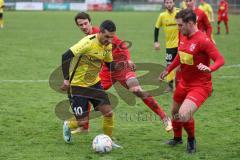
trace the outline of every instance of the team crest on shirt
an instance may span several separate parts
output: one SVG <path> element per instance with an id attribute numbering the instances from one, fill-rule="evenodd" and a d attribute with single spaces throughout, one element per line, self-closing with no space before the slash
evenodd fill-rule
<path id="1" fill-rule="evenodd" d="M 194 51 L 194 50 L 196 46 L 196 44 L 191 44 L 189 49 L 191 52 Z"/>

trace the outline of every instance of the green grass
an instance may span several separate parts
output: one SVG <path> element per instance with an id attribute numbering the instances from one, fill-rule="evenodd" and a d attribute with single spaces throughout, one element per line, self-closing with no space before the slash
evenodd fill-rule
<path id="1" fill-rule="evenodd" d="M 115 136 L 124 149 L 114 150 L 109 154 L 103 155 L 95 154 L 91 149 L 92 139 L 101 132 L 101 118 L 91 120 L 91 132 L 87 135 L 74 135 L 74 143 L 70 145 L 64 143 L 62 139 L 62 121 L 55 114 L 55 106 L 60 101 L 66 99 L 65 95 L 56 92 L 49 87 L 48 82 L 31 83 L 27 82 L 20 83 L 1 81 L 5 80 L 47 80 L 52 72 L 59 66 L 61 59 L 61 54 L 83 36 L 74 24 L 73 18 L 77 12 L 5 12 L 5 28 L 0 31 L 0 147 L 0 159 L 39 160 L 96 159 L 104 160 L 141 159 L 157 160 L 162 159 L 239 159 L 240 155 L 239 115 L 240 111 L 239 99 L 240 95 L 239 78 L 240 71 L 239 67 L 224 67 L 215 73 L 213 77 L 214 89 L 213 94 L 195 115 L 196 123 L 196 133 L 198 145 L 198 152 L 194 155 L 185 154 L 186 134 L 184 134 L 184 144 L 173 149 L 163 143 L 173 135 L 165 133 L 160 121 L 154 115 L 139 99 L 135 106 L 128 106 L 121 98 L 119 105 L 115 110 L 116 127 Z M 116 22 L 118 35 L 122 39 L 132 41 L 131 53 L 133 61 L 138 63 L 145 62 L 150 62 L 164 64 L 165 50 L 161 36 L 162 49 L 159 53 L 153 50 L 153 29 L 158 12 L 92 12 L 93 25 L 99 25 L 103 19 L 112 19 Z M 233 15 L 230 18 L 230 35 L 221 34 L 215 37 L 218 48 L 225 57 L 226 66 L 239 64 L 239 57 L 240 49 L 239 42 L 240 32 L 238 28 L 240 25 L 239 16 Z M 171 95 L 166 94 L 155 97 L 164 108 L 170 114 Z M 116 94 L 115 90 L 111 89 L 112 94 Z"/>

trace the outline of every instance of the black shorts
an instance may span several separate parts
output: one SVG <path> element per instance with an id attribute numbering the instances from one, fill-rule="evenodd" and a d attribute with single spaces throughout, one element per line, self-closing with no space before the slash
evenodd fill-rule
<path id="1" fill-rule="evenodd" d="M 0 13 L 0 19 L 4 18 L 3 17 L 3 13 Z"/>
<path id="2" fill-rule="evenodd" d="M 88 109 L 89 101 L 93 106 L 96 111 L 97 109 L 96 107 L 103 105 L 110 105 L 110 102 L 107 93 L 105 92 L 100 84 L 101 83 L 98 83 L 94 85 L 89 87 L 71 86 L 69 98 L 72 110 L 76 118 L 80 117 L 84 117 L 88 115 Z"/>
<path id="3" fill-rule="evenodd" d="M 167 66 L 170 65 L 176 56 L 178 51 L 178 50 L 177 46 L 176 48 L 167 48 L 166 51 L 166 58 Z"/>

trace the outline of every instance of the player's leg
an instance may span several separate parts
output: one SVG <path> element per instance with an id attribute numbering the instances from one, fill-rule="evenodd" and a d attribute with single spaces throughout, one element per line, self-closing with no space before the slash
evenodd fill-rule
<path id="1" fill-rule="evenodd" d="M 180 106 L 181 105 L 174 101 L 173 102 L 171 107 L 172 119 L 172 123 L 174 135 L 173 139 L 171 139 L 166 143 L 172 146 L 174 146 L 178 144 L 182 144 L 183 143 L 182 140 L 182 122 L 179 120 L 178 113 Z"/>
<path id="2" fill-rule="evenodd" d="M 228 21 L 228 17 L 226 17 L 226 19 L 224 21 L 225 28 L 226 30 L 226 34 L 229 34 L 229 30 Z"/>
<path id="3" fill-rule="evenodd" d="M 106 72 L 101 71 L 100 74 L 101 82 L 101 86 L 102 86 L 104 90 L 107 90 L 111 87 L 113 82 L 112 81 L 111 76 L 110 78 L 110 73 L 105 71 Z M 73 134 L 81 132 L 79 133 L 88 133 L 89 131 L 89 120 L 91 108 L 91 106 L 92 105 L 88 104 L 88 113 L 87 111 L 88 115 L 87 113 L 88 120 L 83 127 L 79 128 L 81 127 L 75 128 L 76 129 L 72 131 Z M 75 123 L 74 125 L 74 121 L 70 121 L 73 122 L 73 126 L 73 127 L 77 125 Z"/>
<path id="4" fill-rule="evenodd" d="M 113 113 L 112 108 L 110 104 L 110 101 L 107 94 L 105 92 L 100 84 L 99 85 L 95 85 L 94 88 L 96 89 L 94 93 L 93 99 L 90 99 L 90 100 L 93 105 L 95 109 L 95 110 L 99 110 L 102 113 L 103 117 L 103 130 L 104 134 L 105 134 L 112 138 L 113 134 L 114 123 L 113 118 Z M 114 141 L 113 143 L 113 147 L 117 148 L 122 146 L 117 145 Z"/>
<path id="5" fill-rule="evenodd" d="M 87 114 L 88 106 L 88 102 L 87 98 L 81 96 L 76 94 L 72 94 L 70 99 L 71 105 L 72 110 L 74 114 L 76 120 L 70 120 L 64 121 L 63 128 L 63 137 L 65 142 L 70 143 L 71 141 L 71 130 L 72 128 L 76 128 L 80 127 L 82 128 L 84 126 L 88 119 Z"/>
<path id="6" fill-rule="evenodd" d="M 166 63 L 168 67 L 172 62 L 176 56 L 178 50 L 177 46 L 176 48 L 167 48 L 166 51 Z M 168 81 L 168 85 L 165 91 L 166 92 L 172 92 L 173 90 L 173 82 L 175 78 L 175 71 L 173 71 L 166 77 L 167 83 Z"/>
<path id="7" fill-rule="evenodd" d="M 154 112 L 160 117 L 163 122 L 166 131 L 170 131 L 172 130 L 172 126 L 170 118 L 168 117 L 162 108 L 158 103 L 153 97 L 154 96 L 149 95 L 148 93 L 144 92 L 140 85 L 138 80 L 137 79 L 135 75 L 135 73 L 133 73 L 133 76 L 126 81 L 119 82 L 125 86 L 124 84 L 126 84 L 130 91 L 138 97 L 141 98 L 144 103 Z"/>
<path id="8" fill-rule="evenodd" d="M 3 13 L 0 13 L 0 29 L 4 28 L 3 27 L 4 22 L 3 19 Z"/>
<path id="9" fill-rule="evenodd" d="M 220 25 L 222 20 L 221 16 L 218 17 L 217 28 L 217 33 L 215 34 L 220 34 Z"/>
<path id="10" fill-rule="evenodd" d="M 193 116 L 194 114 L 198 109 L 205 101 L 211 93 L 211 87 L 207 88 L 198 87 L 190 90 L 179 110 L 179 117 L 182 122 L 183 122 L 183 126 L 186 131 L 188 135 L 188 140 L 187 151 L 190 153 L 195 153 L 196 151 L 195 129 L 195 126 Z"/>
<path id="11" fill-rule="evenodd" d="M 71 130 L 71 132 L 72 134 L 81 133 L 87 134 L 89 131 L 90 124 L 89 123 L 90 114 L 91 110 L 91 106 L 89 102 L 88 105 L 87 109 L 88 107 L 87 111 L 88 110 L 86 114 L 86 118 L 85 122 L 86 121 L 84 125 L 81 127 L 78 126 L 78 122 L 75 117 L 72 118 L 68 120 L 69 122 L 69 126 Z"/>
<path id="12" fill-rule="evenodd" d="M 196 148 L 195 131 L 195 125 L 193 117 L 193 114 L 197 111 L 198 107 L 197 106 L 192 100 L 187 99 L 186 98 L 180 108 L 179 113 L 179 117 L 182 122 L 183 122 L 183 126 L 186 131 L 188 136 L 187 143 L 187 149 L 188 153 L 194 153 L 196 152 Z"/>
<path id="13" fill-rule="evenodd" d="M 176 86 L 175 92 L 174 90 L 173 101 L 171 108 L 172 118 L 172 122 L 174 135 L 173 139 L 170 139 L 167 144 L 174 146 L 178 144 L 182 144 L 182 127 L 183 127 L 182 123 L 179 118 L 179 109 L 181 105 L 186 97 L 187 93 L 187 88 L 183 86 L 181 82 Z"/>
<path id="14" fill-rule="evenodd" d="M 76 119 L 74 115 L 72 118 L 71 118 L 66 121 L 68 121 L 68 125 L 71 130 L 72 135 L 73 134 L 80 133 L 88 133 L 89 131 L 89 118 L 90 114 L 89 116 L 91 110 L 91 106 L 89 103 L 87 108 L 88 108 L 87 110 L 89 111 L 85 114 L 87 114 L 87 118 L 88 120 L 83 127 L 79 127 L 78 125 L 78 121 Z M 72 101 L 72 96 L 69 90 L 68 92 L 68 97 L 70 101 L 70 105 L 71 105 L 73 100 Z"/>

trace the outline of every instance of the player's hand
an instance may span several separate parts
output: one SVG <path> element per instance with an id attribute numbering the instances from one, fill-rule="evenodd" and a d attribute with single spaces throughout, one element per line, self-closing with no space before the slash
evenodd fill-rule
<path id="1" fill-rule="evenodd" d="M 159 81 L 163 81 L 166 76 L 168 75 L 168 71 L 164 70 L 164 71 L 160 73 L 159 77 Z"/>
<path id="2" fill-rule="evenodd" d="M 137 70 L 136 69 L 136 67 L 135 63 L 134 63 L 130 60 L 128 60 L 128 67 L 133 71 Z"/>
<path id="3" fill-rule="evenodd" d="M 160 46 L 159 42 L 154 42 L 154 46 L 155 50 L 160 50 Z"/>
<path id="4" fill-rule="evenodd" d="M 116 62 L 114 66 L 114 71 L 118 71 L 126 69 L 126 65 L 127 67 L 126 62 L 127 61 L 123 61 L 119 62 Z"/>
<path id="5" fill-rule="evenodd" d="M 62 91 L 67 91 L 69 88 L 70 87 L 69 80 L 64 80 L 63 83 L 60 88 Z"/>
<path id="6" fill-rule="evenodd" d="M 201 63 L 197 65 L 197 67 L 200 71 L 208 73 L 212 72 L 211 71 L 211 69 L 207 66 Z"/>

